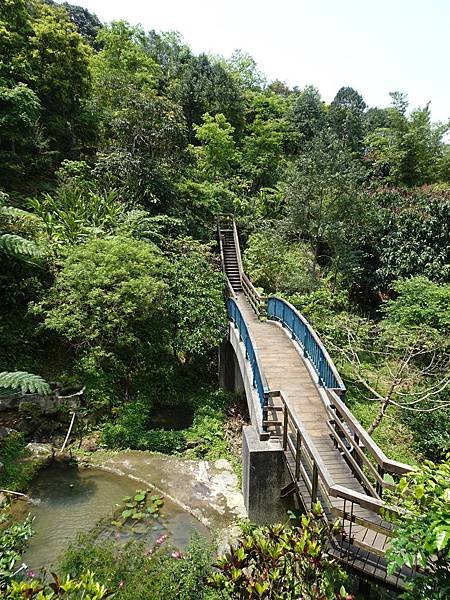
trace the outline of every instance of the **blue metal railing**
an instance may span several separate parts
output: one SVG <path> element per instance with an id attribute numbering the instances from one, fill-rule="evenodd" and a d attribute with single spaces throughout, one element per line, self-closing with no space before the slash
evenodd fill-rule
<path id="1" fill-rule="evenodd" d="M 239 332 L 240 339 L 245 346 L 246 354 L 246 358 L 249 360 L 253 376 L 252 387 L 256 389 L 262 411 L 264 410 L 265 404 L 265 393 L 268 392 L 268 387 L 264 377 L 262 371 L 255 349 L 255 346 L 244 319 L 238 306 L 234 299 L 230 298 L 227 301 L 227 309 L 229 318 L 231 319 L 236 326 Z"/>
<path id="2" fill-rule="evenodd" d="M 291 332 L 292 336 L 299 344 L 303 350 L 305 356 L 313 366 L 318 376 L 319 381 L 319 385 L 345 393 L 345 387 L 330 357 L 317 335 L 307 321 L 291 304 L 280 298 L 270 297 L 267 303 L 267 316 L 278 321 Z"/>

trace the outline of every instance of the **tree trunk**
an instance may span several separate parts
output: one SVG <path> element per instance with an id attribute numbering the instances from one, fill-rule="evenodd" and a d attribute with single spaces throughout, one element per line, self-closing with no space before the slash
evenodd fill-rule
<path id="1" fill-rule="evenodd" d="M 382 402 L 381 406 L 377 415 L 368 429 L 367 432 L 371 435 L 375 429 L 379 426 L 383 418 L 390 403 L 390 397 L 386 397 Z"/>

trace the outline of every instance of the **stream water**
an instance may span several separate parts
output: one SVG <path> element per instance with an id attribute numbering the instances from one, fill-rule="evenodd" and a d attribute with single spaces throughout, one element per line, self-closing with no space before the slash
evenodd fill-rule
<path id="1" fill-rule="evenodd" d="M 130 528 L 119 531 L 110 524 L 114 511 L 123 504 L 122 499 L 126 496 L 132 496 L 143 486 L 128 477 L 115 475 L 95 468 L 79 468 L 75 465 L 60 464 L 55 463 L 40 472 L 32 483 L 30 491 L 32 503 L 16 503 L 17 518 L 23 517 L 29 512 L 34 518 L 33 526 L 35 533 L 23 558 L 29 568 L 36 570 L 42 567 L 55 568 L 60 555 L 75 538 L 78 532 L 86 532 L 93 528 L 100 520 L 105 519 L 100 538 L 110 537 L 118 541 L 133 538 L 141 539 L 150 547 L 161 534 L 166 534 L 171 545 L 180 549 L 185 547 L 193 533 L 197 532 L 208 536 L 209 530 L 190 514 L 171 501 L 165 499 L 160 516 L 142 523 L 132 532 Z"/>

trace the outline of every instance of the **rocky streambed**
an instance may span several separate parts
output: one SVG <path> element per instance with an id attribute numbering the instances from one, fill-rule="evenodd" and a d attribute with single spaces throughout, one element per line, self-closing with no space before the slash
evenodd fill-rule
<path id="1" fill-rule="evenodd" d="M 25 564 L 34 569 L 55 567 L 59 556 L 76 537 L 79 532 L 87 532 L 100 522 L 102 539 L 126 540 L 135 535 L 150 546 L 159 535 L 167 536 L 167 542 L 182 549 L 195 532 L 207 537 L 213 532 L 218 551 L 222 552 L 238 533 L 236 521 L 245 517 L 245 510 L 237 479 L 230 463 L 226 460 L 208 461 L 185 460 L 176 457 L 139 451 L 97 452 L 86 454 L 69 462 L 62 457 L 52 460 L 51 445 L 29 444 L 30 449 L 41 460 L 47 452 L 50 465 L 42 468 L 30 485 L 28 503 L 21 499 L 13 504 L 13 515 L 18 521 L 30 513 L 34 518 L 34 528 L 36 532 L 24 557 Z M 132 497 L 139 490 L 145 490 L 164 498 L 164 505 L 157 519 L 146 520 L 135 527 L 117 528 L 114 516 L 124 497 Z"/>

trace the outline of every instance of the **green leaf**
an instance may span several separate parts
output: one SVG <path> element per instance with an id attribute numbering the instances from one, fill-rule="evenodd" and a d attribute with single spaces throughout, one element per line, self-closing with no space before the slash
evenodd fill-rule
<path id="1" fill-rule="evenodd" d="M 447 544 L 450 539 L 450 531 L 446 530 L 442 530 L 444 531 L 439 531 L 436 536 L 436 547 L 438 551 L 440 551 L 445 548 Z"/>
<path id="2" fill-rule="evenodd" d="M 414 495 L 417 499 L 421 499 L 424 495 L 425 493 L 425 489 L 423 484 L 420 484 L 416 486 L 414 493 Z"/>
<path id="3" fill-rule="evenodd" d="M 41 395 L 47 395 L 51 393 L 51 389 L 49 385 L 42 377 L 22 371 L 16 371 L 12 372 L 0 372 L 0 388 L 8 388 L 12 390 L 16 390 L 20 389 L 23 393 L 37 393 Z"/>
<path id="4" fill-rule="evenodd" d="M 0 234 L 0 251 L 14 258 L 28 262 L 42 259 L 44 255 L 43 251 L 33 242 L 14 234 Z"/>
<path id="5" fill-rule="evenodd" d="M 255 582 L 255 589 L 259 596 L 262 596 L 264 593 L 268 588 L 268 584 L 269 583 L 265 582 L 261 584 L 259 582 Z"/>
<path id="6" fill-rule="evenodd" d="M 123 523 L 121 521 L 113 520 L 112 522 L 111 520 L 111 525 L 112 525 L 119 528 L 122 527 Z"/>

